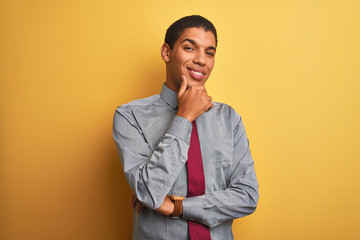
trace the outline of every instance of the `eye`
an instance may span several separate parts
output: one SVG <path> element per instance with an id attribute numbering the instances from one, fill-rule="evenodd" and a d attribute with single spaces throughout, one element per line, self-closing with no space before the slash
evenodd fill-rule
<path id="1" fill-rule="evenodd" d="M 211 52 L 206 52 L 206 54 L 213 57 L 215 54 Z"/>
<path id="2" fill-rule="evenodd" d="M 190 50 L 189 51 L 195 50 L 191 47 L 188 46 L 183 48 L 186 50 Z"/>

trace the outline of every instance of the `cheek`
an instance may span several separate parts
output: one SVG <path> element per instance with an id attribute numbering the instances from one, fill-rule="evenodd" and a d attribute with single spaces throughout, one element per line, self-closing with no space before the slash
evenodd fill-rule
<path id="1" fill-rule="evenodd" d="M 209 72 L 211 72 L 212 71 L 214 66 L 214 62 L 213 62 L 209 64 L 208 67 Z"/>
<path id="2" fill-rule="evenodd" d="M 172 68 L 174 72 L 179 72 L 181 69 L 182 65 L 180 61 L 178 60 L 180 59 L 173 59 L 172 63 L 171 61 Z"/>
<path id="3" fill-rule="evenodd" d="M 184 62 L 184 60 L 180 58 L 177 58 L 174 62 L 177 68 L 179 69 L 183 68 Z"/>

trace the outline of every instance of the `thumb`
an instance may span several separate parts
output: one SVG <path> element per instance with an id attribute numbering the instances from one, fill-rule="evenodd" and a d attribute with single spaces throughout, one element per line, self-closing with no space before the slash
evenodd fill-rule
<path id="1" fill-rule="evenodd" d="M 187 79 L 184 74 L 183 76 L 182 74 L 182 80 L 178 93 L 179 98 L 186 90 L 187 88 Z"/>

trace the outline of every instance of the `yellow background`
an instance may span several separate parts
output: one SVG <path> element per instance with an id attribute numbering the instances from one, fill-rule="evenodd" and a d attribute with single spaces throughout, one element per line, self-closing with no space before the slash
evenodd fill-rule
<path id="1" fill-rule="evenodd" d="M 257 211 L 252 215 L 235 221 L 233 228 L 235 239 L 360 239 L 359 217 L 360 149 L 359 139 L 360 107 L 360 1 L 353 0 L 323 1 L 318 0 L 292 1 L 164 1 L 75 0 L 49 1 L 1 0 L 0 6 L 0 240 L 55 239 L 130 239 L 133 216 L 130 207 L 131 193 L 123 175 L 112 136 L 112 117 L 116 107 L 129 101 L 158 93 L 165 78 L 165 67 L 160 57 L 160 49 L 166 29 L 172 22 L 185 15 L 200 14 L 212 20 L 218 30 L 219 42 L 214 71 L 206 86 L 214 100 L 232 105 L 244 119 L 260 185 L 260 198 Z"/>

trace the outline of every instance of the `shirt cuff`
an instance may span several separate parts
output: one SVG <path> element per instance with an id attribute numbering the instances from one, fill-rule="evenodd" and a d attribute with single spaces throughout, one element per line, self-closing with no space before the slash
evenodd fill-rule
<path id="1" fill-rule="evenodd" d="M 186 198 L 182 203 L 183 206 L 182 219 L 186 220 L 190 220 L 198 222 L 201 222 L 203 218 L 203 207 L 202 200 L 200 196 L 196 196 L 198 197 L 194 197 Z"/>
<path id="2" fill-rule="evenodd" d="M 181 139 L 187 143 L 188 144 L 190 144 L 190 139 L 192 130 L 192 126 L 191 122 L 187 119 L 179 116 L 174 116 L 173 120 L 168 129 L 167 132 L 168 133 L 177 137 Z"/>

